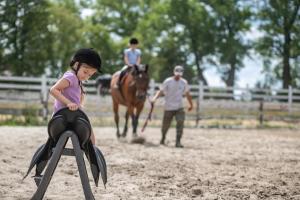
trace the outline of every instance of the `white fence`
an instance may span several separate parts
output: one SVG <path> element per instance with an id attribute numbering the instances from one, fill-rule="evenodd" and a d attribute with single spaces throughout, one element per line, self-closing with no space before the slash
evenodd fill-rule
<path id="1" fill-rule="evenodd" d="M 211 100 L 215 102 L 221 102 L 226 107 L 229 101 L 232 106 L 232 102 L 238 106 L 240 102 L 256 102 L 260 101 L 269 102 L 282 102 L 289 113 L 298 108 L 292 106 L 300 103 L 300 90 L 290 87 L 287 89 L 261 89 L 257 88 L 225 87 L 218 87 L 204 86 L 200 81 L 198 85 L 190 85 L 191 94 L 197 101 L 197 107 L 196 116 L 197 120 L 199 117 Z M 55 83 L 56 79 L 43 76 L 35 78 L 33 77 L 19 77 L 11 76 L 13 77 L 0 76 L 0 101 L 35 101 L 41 103 L 43 106 L 43 116 L 47 116 L 48 110 L 49 88 Z M 91 95 L 98 95 L 99 92 L 96 86 L 96 80 L 91 80 L 86 83 L 84 83 L 86 92 Z M 148 93 L 152 97 L 159 88 L 161 83 L 156 83 L 151 79 L 150 86 Z M 9 91 L 13 91 L 31 92 L 29 96 L 23 95 L 18 95 L 18 92 L 14 95 L 9 95 Z"/>

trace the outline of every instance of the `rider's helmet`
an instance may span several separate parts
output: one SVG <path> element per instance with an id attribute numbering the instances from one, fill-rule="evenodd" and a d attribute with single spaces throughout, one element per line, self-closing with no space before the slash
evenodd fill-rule
<path id="1" fill-rule="evenodd" d="M 129 42 L 130 44 L 135 45 L 133 44 L 138 44 L 139 42 L 137 38 L 131 38 Z"/>
<path id="2" fill-rule="evenodd" d="M 96 69 L 97 69 L 98 72 L 101 72 L 101 63 L 102 63 L 100 55 L 93 49 L 91 48 L 82 48 L 77 51 L 72 58 L 70 64 L 70 66 L 72 66 L 76 63 L 74 62 L 84 63 Z"/>

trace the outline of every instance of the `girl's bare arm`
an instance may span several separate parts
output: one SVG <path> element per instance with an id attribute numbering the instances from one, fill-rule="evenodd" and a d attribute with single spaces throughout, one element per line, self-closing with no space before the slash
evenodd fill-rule
<path id="1" fill-rule="evenodd" d="M 64 89 L 68 87 L 69 87 L 70 84 L 68 80 L 61 78 L 63 79 L 58 80 L 51 88 L 50 90 L 50 94 L 56 99 L 60 101 L 66 105 L 71 110 L 77 110 L 79 106 L 79 105 L 76 104 L 72 102 L 64 96 L 61 92 Z"/>

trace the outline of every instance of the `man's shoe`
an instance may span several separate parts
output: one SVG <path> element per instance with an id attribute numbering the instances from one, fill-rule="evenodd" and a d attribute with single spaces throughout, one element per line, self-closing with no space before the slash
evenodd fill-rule
<path id="1" fill-rule="evenodd" d="M 179 142 L 177 142 L 175 146 L 177 148 L 184 148 L 184 146 Z"/>

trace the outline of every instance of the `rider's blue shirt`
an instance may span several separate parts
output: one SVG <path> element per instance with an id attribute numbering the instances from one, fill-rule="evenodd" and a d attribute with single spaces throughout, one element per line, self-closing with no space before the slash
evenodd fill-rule
<path id="1" fill-rule="evenodd" d="M 137 64 L 137 61 L 138 59 L 141 55 L 141 50 L 139 49 L 133 49 L 135 50 L 128 48 L 130 49 L 125 49 L 124 51 L 124 55 L 127 56 L 129 64 L 133 64 L 131 65 Z"/>

